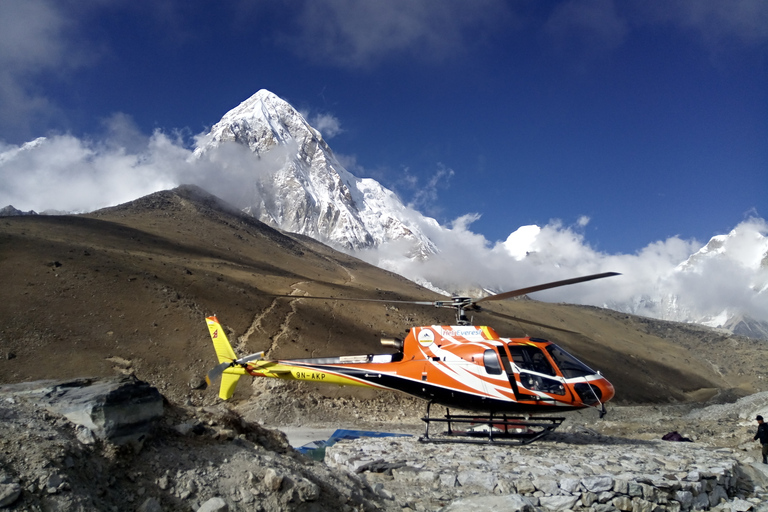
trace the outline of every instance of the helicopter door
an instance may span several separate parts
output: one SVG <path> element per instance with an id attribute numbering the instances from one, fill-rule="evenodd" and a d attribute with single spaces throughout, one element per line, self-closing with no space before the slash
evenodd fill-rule
<path id="1" fill-rule="evenodd" d="M 561 378 L 558 377 L 552 366 L 544 354 L 539 348 L 531 346 L 520 346 L 508 345 L 511 354 L 515 364 L 520 370 L 520 382 L 524 388 L 533 391 L 540 391 L 551 394 L 558 395 L 566 395 L 566 390 Z"/>
<path id="2" fill-rule="evenodd" d="M 515 377 L 514 371 L 510 363 L 509 358 L 506 351 L 501 347 L 499 347 L 499 353 L 498 355 L 501 361 L 502 367 L 505 373 L 510 384 L 512 390 L 516 399 L 518 400 L 520 399 L 520 395 Z M 491 351 L 486 351 L 487 353 Z M 487 370 L 487 364 L 486 367 Z"/>

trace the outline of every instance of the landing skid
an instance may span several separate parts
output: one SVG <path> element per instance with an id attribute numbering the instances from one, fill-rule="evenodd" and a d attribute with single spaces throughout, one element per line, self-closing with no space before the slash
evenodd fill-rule
<path id="1" fill-rule="evenodd" d="M 506 414 L 496 415 L 491 413 L 486 416 L 470 415 L 451 415 L 447 407 L 445 417 L 439 418 L 430 417 L 431 401 L 427 406 L 427 415 L 421 419 L 425 422 L 425 435 L 419 439 L 420 442 L 441 443 L 465 443 L 511 445 L 523 445 L 531 443 L 552 432 L 563 422 L 566 418 L 543 417 L 533 418 L 521 416 L 510 416 Z M 430 438 L 429 428 L 431 422 L 443 423 L 447 424 L 447 431 Z M 453 424 L 472 424 L 478 427 L 486 426 L 487 430 L 453 430 Z"/>

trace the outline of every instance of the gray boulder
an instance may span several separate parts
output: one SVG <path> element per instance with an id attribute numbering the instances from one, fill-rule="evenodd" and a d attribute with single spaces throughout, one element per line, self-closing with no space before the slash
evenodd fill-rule
<path id="1" fill-rule="evenodd" d="M 61 414 L 74 423 L 90 430 L 98 438 L 119 445 L 142 443 L 155 421 L 163 416 L 163 398 L 157 389 L 131 376 L 92 380 L 80 380 L 55 386 L 50 395 L 49 409 Z"/>
<path id="2" fill-rule="evenodd" d="M 31 399 L 54 414 L 66 417 L 71 422 L 78 426 L 77 436 L 80 441 L 87 444 L 99 439 L 118 445 L 131 445 L 139 449 L 155 422 L 163 416 L 163 398 L 157 389 L 133 376 L 121 376 L 119 377 L 92 379 L 86 378 L 64 381 L 42 381 L 2 386 L 2 395 L 15 397 L 22 400 Z"/>

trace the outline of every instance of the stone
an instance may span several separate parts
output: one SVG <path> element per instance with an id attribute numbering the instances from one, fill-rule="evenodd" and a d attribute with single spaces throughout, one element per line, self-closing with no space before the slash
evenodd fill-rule
<path id="1" fill-rule="evenodd" d="M 46 483 L 46 487 L 49 493 L 58 489 L 60 485 L 62 485 L 64 481 L 63 477 L 61 475 L 54 473 L 48 477 Z"/>
<path id="2" fill-rule="evenodd" d="M 229 508 L 225 500 L 220 497 L 215 497 L 210 499 L 205 502 L 198 508 L 197 512 L 228 512 Z"/>
<path id="3" fill-rule="evenodd" d="M 536 491 L 536 489 L 532 482 L 528 479 L 521 479 L 516 482 L 517 493 L 525 495 L 526 494 L 531 494 Z"/>
<path id="4" fill-rule="evenodd" d="M 674 493 L 674 499 L 679 502 L 682 508 L 686 509 L 690 508 L 693 502 L 693 494 L 689 491 L 685 491 L 681 490 Z"/>
<path id="5" fill-rule="evenodd" d="M 708 494 L 704 493 L 700 494 L 695 496 L 694 495 L 691 507 L 694 510 L 707 510 L 709 507 L 709 499 Z"/>
<path id="6" fill-rule="evenodd" d="M 294 485 L 298 495 L 299 501 L 304 502 L 316 501 L 320 495 L 320 490 L 318 486 L 314 483 L 305 478 L 302 478 Z"/>
<path id="7" fill-rule="evenodd" d="M 639 498 L 632 498 L 632 512 L 653 512 L 655 505 L 653 502 L 649 501 Z"/>
<path id="8" fill-rule="evenodd" d="M 569 494 L 573 494 L 579 492 L 580 479 L 576 478 L 564 478 L 559 481 L 559 486 L 561 490 Z"/>
<path id="9" fill-rule="evenodd" d="M 11 505 L 16 502 L 21 495 L 21 488 L 19 484 L 15 483 L 9 483 L 5 484 L 0 484 L 0 507 L 7 507 Z"/>
<path id="10" fill-rule="evenodd" d="M 138 507 L 136 512 L 163 512 L 162 506 L 158 500 L 152 497 L 148 498 Z"/>
<path id="11" fill-rule="evenodd" d="M 125 376 L 106 379 L 80 379 L 56 384 L 45 396 L 41 404 L 52 412 L 63 415 L 73 423 L 89 430 L 93 436 L 117 445 L 132 445 L 140 447 L 153 425 L 163 415 L 163 399 L 158 390 L 150 385 L 131 376 Z"/>
<path id="12" fill-rule="evenodd" d="M 655 487 L 659 489 L 667 491 L 677 490 L 681 487 L 678 481 L 663 477 L 661 478 L 654 478 L 651 483 Z"/>
<path id="13" fill-rule="evenodd" d="M 623 479 L 615 479 L 614 484 L 613 491 L 620 494 L 628 494 L 628 481 Z"/>
<path id="14" fill-rule="evenodd" d="M 559 495 L 557 496 L 546 496 L 539 498 L 539 504 L 547 509 L 558 512 L 559 511 L 564 511 L 572 509 L 575 505 L 579 498 L 578 496 L 569 496 Z"/>
<path id="15" fill-rule="evenodd" d="M 618 497 L 614 497 L 611 503 L 614 507 L 619 510 L 627 512 L 632 510 L 633 506 L 630 498 L 626 496 L 622 496 Z"/>
<path id="16" fill-rule="evenodd" d="M 283 483 L 283 476 L 278 474 L 273 468 L 268 468 L 265 472 L 263 479 L 265 487 L 270 491 L 274 492 L 278 491 L 281 487 Z"/>
<path id="17" fill-rule="evenodd" d="M 677 501 L 672 500 L 667 503 L 666 508 L 667 512 L 679 512 L 683 509 L 682 508 L 681 504 Z"/>
<path id="18" fill-rule="evenodd" d="M 555 495 L 559 494 L 560 488 L 557 481 L 547 478 L 535 478 L 533 483 L 537 490 L 539 490 L 545 493 L 545 495 Z"/>
<path id="19" fill-rule="evenodd" d="M 614 481 L 612 477 L 607 475 L 601 475 L 599 476 L 595 476 L 583 478 L 581 479 L 581 483 L 587 491 L 598 493 L 604 491 L 612 490 L 614 486 Z"/>
<path id="20" fill-rule="evenodd" d="M 585 493 L 581 493 L 581 499 L 582 503 L 585 507 L 589 507 L 593 505 L 597 500 L 597 496 L 595 493 L 591 492 L 583 492 Z"/>
<path id="21" fill-rule="evenodd" d="M 736 498 L 731 502 L 730 507 L 732 512 L 745 512 L 749 511 L 752 507 L 752 503 L 742 499 Z"/>
<path id="22" fill-rule="evenodd" d="M 628 482 L 628 490 L 627 494 L 632 497 L 639 497 L 643 496 L 643 489 L 642 484 L 635 482 Z"/>
<path id="23" fill-rule="evenodd" d="M 645 484 L 641 484 L 642 492 L 642 496 L 645 500 L 653 502 L 657 502 L 657 491 L 655 487 L 651 485 Z"/>
<path id="24" fill-rule="evenodd" d="M 479 471 L 462 471 L 457 475 L 457 480 L 462 487 L 479 487 L 492 492 L 496 484 L 497 478 L 491 473 Z"/>
<path id="25" fill-rule="evenodd" d="M 708 501 L 710 506 L 713 507 L 719 504 L 721 500 L 728 501 L 728 496 L 723 486 L 718 485 L 709 493 L 709 497 Z"/>
<path id="26" fill-rule="evenodd" d="M 394 495 L 390 491 L 385 488 L 383 483 L 380 482 L 374 485 L 373 490 L 376 494 L 388 500 L 394 500 Z"/>
<path id="27" fill-rule="evenodd" d="M 701 479 L 701 475 L 699 471 L 690 471 L 685 478 L 685 480 L 693 482 L 694 481 L 698 481 Z"/>
<path id="28" fill-rule="evenodd" d="M 452 473 L 439 473 L 439 481 L 441 486 L 452 488 L 456 486 L 457 480 L 456 474 Z"/>
<path id="29" fill-rule="evenodd" d="M 502 510 L 506 512 L 534 512 L 536 509 L 533 503 L 527 498 L 518 494 L 512 494 L 501 496 L 494 495 L 488 496 L 479 496 L 459 499 L 453 502 L 441 510 L 443 512 L 464 512 L 468 511 L 477 512 L 496 512 Z"/>
<path id="30" fill-rule="evenodd" d="M 421 482 L 429 484 L 435 481 L 439 477 L 432 471 L 422 471 L 417 474 L 417 479 Z"/>
<path id="31" fill-rule="evenodd" d="M 409 466 L 404 466 L 392 470 L 392 474 L 395 480 L 402 481 L 407 481 L 411 482 L 415 480 L 418 472 L 416 468 Z"/>
<path id="32" fill-rule="evenodd" d="M 597 501 L 602 504 L 611 501 L 615 496 L 614 492 L 608 491 L 604 491 L 597 494 Z"/>

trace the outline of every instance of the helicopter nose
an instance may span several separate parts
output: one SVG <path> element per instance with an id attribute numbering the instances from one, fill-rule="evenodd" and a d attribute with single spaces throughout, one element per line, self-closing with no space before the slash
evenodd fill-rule
<path id="1" fill-rule="evenodd" d="M 575 383 L 573 389 L 583 405 L 592 406 L 598 404 L 607 402 L 613 398 L 615 394 L 615 389 L 611 383 L 600 374 L 595 374 L 596 379 L 587 382 Z"/>
<path id="2" fill-rule="evenodd" d="M 603 378 L 600 384 L 603 394 L 603 402 L 607 402 L 612 399 L 615 395 L 615 388 L 607 379 Z"/>

